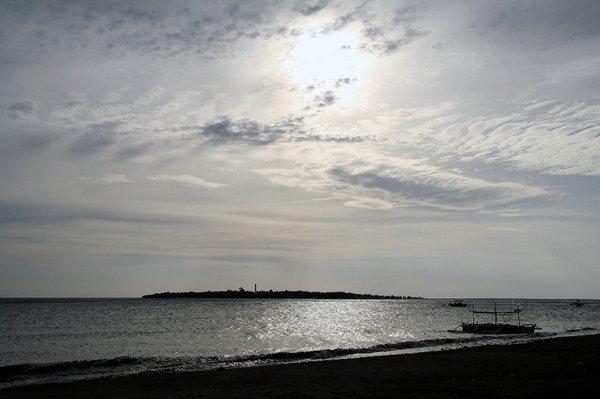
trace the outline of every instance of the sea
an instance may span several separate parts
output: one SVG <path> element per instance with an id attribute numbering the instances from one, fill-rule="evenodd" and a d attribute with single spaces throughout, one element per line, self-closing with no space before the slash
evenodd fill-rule
<path id="1" fill-rule="evenodd" d="M 600 333 L 600 300 L 584 300 L 584 306 L 574 307 L 571 300 L 504 299 L 467 299 L 468 308 L 448 307 L 449 299 L 369 300 L 182 299 L 0 299 L 0 389 L 12 386 L 66 381 L 142 373 L 178 372 L 229 367 L 249 367 L 270 364 L 312 361 L 448 349 L 491 344 L 516 344 L 537 339 L 550 339 L 554 337 Z M 480 310 L 493 310 L 495 302 L 500 310 L 522 309 L 520 316 L 522 323 L 536 323 L 539 329 L 531 336 L 482 336 L 460 333 L 460 321 L 472 321 L 471 305 Z M 488 320 L 485 315 L 476 319 L 482 322 Z M 518 322 L 512 315 L 506 322 Z"/>

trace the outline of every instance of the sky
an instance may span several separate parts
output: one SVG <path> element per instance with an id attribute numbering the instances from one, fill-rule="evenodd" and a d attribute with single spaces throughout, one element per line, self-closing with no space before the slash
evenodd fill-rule
<path id="1" fill-rule="evenodd" d="M 5 1 L 0 6 L 0 297 L 132 297 L 154 292 L 245 288 L 329 290 L 434 297 L 600 298 L 600 1 L 338 1 L 316 0 L 266 1 Z"/>

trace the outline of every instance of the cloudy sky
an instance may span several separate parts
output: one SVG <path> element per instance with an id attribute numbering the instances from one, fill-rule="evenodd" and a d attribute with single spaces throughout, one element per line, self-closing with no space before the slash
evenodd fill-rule
<path id="1" fill-rule="evenodd" d="M 600 1 L 329 1 L 325 0 L 257 1 L 5 1 L 0 4 L 0 296 L 134 296 L 161 291 L 251 288 L 330 290 L 431 296 L 600 297 Z"/>

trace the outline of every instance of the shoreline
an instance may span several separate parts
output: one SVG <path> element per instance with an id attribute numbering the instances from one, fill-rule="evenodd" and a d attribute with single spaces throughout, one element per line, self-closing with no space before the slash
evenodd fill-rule
<path id="1" fill-rule="evenodd" d="M 584 328 L 562 333 L 538 333 L 530 335 L 512 335 L 496 336 L 490 335 L 468 336 L 458 333 L 456 337 L 448 337 L 410 341 L 404 341 L 380 344 L 367 347 L 343 347 L 318 349 L 302 351 L 262 353 L 233 357 L 210 356 L 206 357 L 138 357 L 124 356 L 112 358 L 88 359 L 46 363 L 24 363 L 0 366 L 0 390 L 33 385 L 68 383 L 101 379 L 153 374 L 158 375 L 175 372 L 182 373 L 220 369 L 230 369 L 327 361 L 445 351 L 483 346 L 506 345 L 518 345 L 540 340 L 554 339 L 560 337 L 574 337 L 600 333 L 594 328 Z"/>
<path id="2" fill-rule="evenodd" d="M 41 397 L 73 397 L 77 398 L 122 397 L 132 398 L 143 397 L 248 397 L 317 396 L 338 397 L 357 396 L 390 396 L 400 394 L 409 397 L 464 397 L 484 395 L 488 397 L 520 397 L 529 395 L 556 396 L 559 391 L 572 398 L 575 394 L 588 395 L 600 393 L 600 334 L 534 340 L 530 342 L 480 346 L 418 353 L 329 359 L 325 361 L 314 361 L 239 368 L 221 368 L 213 370 L 151 373 L 59 383 L 20 386 L 0 390 L 0 398 Z"/>

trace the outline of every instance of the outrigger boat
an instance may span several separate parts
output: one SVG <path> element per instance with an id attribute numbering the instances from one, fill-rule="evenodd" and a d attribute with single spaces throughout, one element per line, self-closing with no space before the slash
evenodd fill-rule
<path id="1" fill-rule="evenodd" d="M 472 323 L 468 323 L 462 322 L 462 331 L 466 333 L 485 334 L 531 334 L 535 332 L 536 324 L 521 324 L 520 317 L 521 309 L 516 309 L 509 311 L 498 311 L 496 302 L 494 305 L 494 311 L 478 311 L 473 308 L 472 311 L 473 319 Z M 498 323 L 498 315 L 507 315 L 509 314 L 516 314 L 517 316 L 518 324 L 514 324 Z M 494 314 L 494 323 L 475 323 L 475 314 Z"/>
<path id="2" fill-rule="evenodd" d="M 577 299 L 576 301 L 572 303 L 573 306 L 580 307 L 584 305 L 584 304 L 581 300 Z"/>

